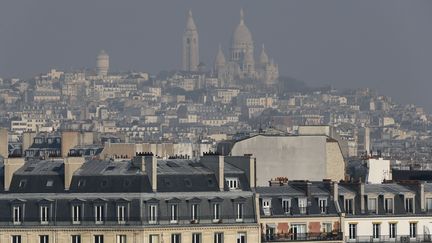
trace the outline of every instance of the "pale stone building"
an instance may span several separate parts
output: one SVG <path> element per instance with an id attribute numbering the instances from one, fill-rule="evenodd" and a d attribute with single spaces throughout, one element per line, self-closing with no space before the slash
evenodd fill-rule
<path id="1" fill-rule="evenodd" d="M 182 65 L 182 71 L 198 71 L 199 59 L 199 45 L 198 32 L 191 11 L 189 11 L 188 14 L 186 29 L 183 35 L 183 42 Z"/>
<path id="2" fill-rule="evenodd" d="M 266 85 L 271 85 L 275 83 L 279 76 L 278 66 L 273 60 L 269 58 L 263 46 L 258 63 L 255 62 L 254 51 L 254 44 L 250 30 L 245 23 L 243 9 L 240 12 L 240 22 L 235 29 L 233 34 L 228 63 L 226 60 L 221 47 L 219 46 L 215 61 L 214 70 L 218 77 L 224 81 L 223 83 L 228 86 L 235 81 L 245 79 L 258 80 L 262 82 Z"/>

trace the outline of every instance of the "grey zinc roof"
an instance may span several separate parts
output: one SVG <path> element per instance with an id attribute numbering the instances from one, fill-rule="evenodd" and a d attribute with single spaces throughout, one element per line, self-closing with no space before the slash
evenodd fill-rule
<path id="1" fill-rule="evenodd" d="M 31 160 L 27 162 L 22 166 L 22 167 L 15 172 L 15 175 L 57 175 L 65 173 L 64 172 L 63 160 Z"/>
<path id="2" fill-rule="evenodd" d="M 75 172 L 75 175 L 81 176 L 100 175 L 123 175 L 143 174 L 138 168 L 132 167 L 128 161 L 116 161 L 96 160 L 91 160 L 84 163 L 82 167 Z"/>
<path id="3" fill-rule="evenodd" d="M 283 185 L 285 186 L 274 186 L 262 187 L 258 187 L 256 188 L 256 192 L 262 195 L 269 196 L 285 195 L 296 196 L 305 196 L 305 193 L 302 191 L 292 186 L 288 185 Z"/>
<path id="4" fill-rule="evenodd" d="M 172 160 L 158 160 L 158 174 L 162 175 L 177 174 L 213 174 L 213 172 L 207 168 L 202 165 L 201 163 L 192 161 L 193 160 L 181 159 L 174 159 Z"/>
<path id="5" fill-rule="evenodd" d="M 408 188 L 398 184 L 365 184 L 365 193 L 372 193 L 379 194 L 390 193 L 395 194 L 410 193 L 414 193 L 416 192 Z"/>
<path id="6" fill-rule="evenodd" d="M 355 194 L 356 192 L 345 186 L 341 185 L 338 186 L 339 195 L 348 194 Z"/>

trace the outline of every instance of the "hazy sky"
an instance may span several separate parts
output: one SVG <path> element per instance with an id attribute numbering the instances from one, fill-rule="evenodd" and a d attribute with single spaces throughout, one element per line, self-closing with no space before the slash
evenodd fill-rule
<path id="1" fill-rule="evenodd" d="M 212 67 L 218 44 L 222 44 L 226 55 L 233 30 L 239 21 L 239 10 L 242 6 L 245 11 L 245 21 L 253 35 L 257 56 L 261 43 L 265 43 L 268 54 L 278 62 L 281 74 L 303 80 L 312 85 L 323 85 L 330 84 L 337 88 L 360 87 L 371 87 L 404 103 L 416 103 L 432 111 L 432 1 L 372 0 L 353 1 L 305 0 L 246 0 L 242 1 L 228 0 L 170 0 L 153 1 L 134 0 L 0 0 L 0 77 L 30 77 L 53 68 L 68 70 L 86 67 L 94 67 L 96 54 L 103 48 L 110 54 L 111 71 L 136 70 L 155 73 L 161 70 L 172 70 L 180 67 L 181 53 L 181 38 L 185 25 L 187 10 L 192 10 L 199 31 L 201 61 Z"/>

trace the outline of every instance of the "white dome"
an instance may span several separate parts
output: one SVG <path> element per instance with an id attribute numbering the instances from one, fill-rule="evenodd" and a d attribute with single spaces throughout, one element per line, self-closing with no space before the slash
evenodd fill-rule
<path id="1" fill-rule="evenodd" d="M 240 13 L 241 17 L 240 22 L 238 26 L 236 28 L 233 35 L 233 43 L 234 45 L 239 44 L 252 44 L 252 37 L 250 32 L 248 28 L 244 23 L 243 9 Z"/>

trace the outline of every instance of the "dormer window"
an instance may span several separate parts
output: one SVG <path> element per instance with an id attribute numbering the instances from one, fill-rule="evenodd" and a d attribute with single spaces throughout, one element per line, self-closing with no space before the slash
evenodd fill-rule
<path id="1" fill-rule="evenodd" d="M 124 205 L 118 205 L 117 208 L 117 215 L 118 223 L 121 224 L 125 224 L 126 222 L 126 206 Z"/>
<path id="2" fill-rule="evenodd" d="M 302 214 L 306 214 L 307 210 L 307 198 L 300 198 L 298 199 L 298 203 L 299 213 Z"/>
<path id="3" fill-rule="evenodd" d="M 327 213 L 327 199 L 325 198 L 320 198 L 318 199 L 318 203 L 320 210 L 320 212 L 323 214 Z"/>
<path id="4" fill-rule="evenodd" d="M 426 198 L 426 209 L 428 212 L 432 212 L 432 198 Z"/>
<path id="5" fill-rule="evenodd" d="M 345 199 L 344 206 L 346 215 L 347 214 L 354 214 L 354 199 L 350 198 L 349 199 Z"/>
<path id="6" fill-rule="evenodd" d="M 81 205 L 72 205 L 71 209 L 72 211 L 72 223 L 75 224 L 80 224 L 81 222 Z"/>
<path id="7" fill-rule="evenodd" d="M 41 224 L 48 224 L 49 220 L 49 206 L 47 205 L 44 205 L 40 206 L 40 220 Z"/>
<path id="8" fill-rule="evenodd" d="M 376 214 L 377 212 L 377 198 L 368 198 L 368 202 L 367 206 L 368 208 L 368 212 L 372 214 Z"/>
<path id="9" fill-rule="evenodd" d="M 150 204 L 148 210 L 149 208 L 149 224 L 155 224 L 157 223 L 158 215 L 158 205 L 156 204 Z"/>
<path id="10" fill-rule="evenodd" d="M 212 217 L 213 222 L 219 222 L 221 218 L 220 216 L 221 212 L 221 207 L 220 203 L 213 203 L 212 207 L 213 209 L 213 213 Z"/>
<path id="11" fill-rule="evenodd" d="M 405 211 L 408 213 L 414 213 L 414 198 L 410 197 L 406 197 L 408 198 L 405 198 Z"/>
<path id="12" fill-rule="evenodd" d="M 244 214 L 243 216 L 244 212 L 244 204 L 242 203 L 237 203 L 236 206 L 236 221 L 238 222 L 242 222 L 243 220 Z"/>
<path id="13" fill-rule="evenodd" d="M 226 178 L 226 182 L 228 186 L 229 190 L 238 190 L 239 188 L 239 179 L 237 178 Z"/>
<path id="14" fill-rule="evenodd" d="M 22 222 L 22 206 L 18 205 L 14 205 L 16 206 L 13 206 L 12 211 L 12 219 L 14 224 L 21 224 Z"/>
<path id="15" fill-rule="evenodd" d="M 104 206 L 102 205 L 97 205 L 94 207 L 95 213 L 95 223 L 98 224 L 103 224 L 104 220 Z"/>
<path id="16" fill-rule="evenodd" d="M 19 184 L 19 188 L 24 188 L 26 186 L 27 180 L 25 179 L 21 180 L 20 180 Z"/>
<path id="17" fill-rule="evenodd" d="M 262 206 L 264 214 L 265 215 L 270 215 L 271 213 L 271 199 L 263 199 L 262 202 Z"/>
<path id="18" fill-rule="evenodd" d="M 282 207 L 283 211 L 285 214 L 289 214 L 291 210 L 291 199 L 287 198 L 283 198 L 285 199 L 282 199 Z"/>
<path id="19" fill-rule="evenodd" d="M 170 223 L 177 223 L 178 221 L 178 204 L 171 204 L 170 207 Z"/>
<path id="20" fill-rule="evenodd" d="M 393 202 L 393 198 L 385 198 L 384 201 L 384 207 L 385 213 L 392 214 L 393 212 L 394 203 Z"/>

